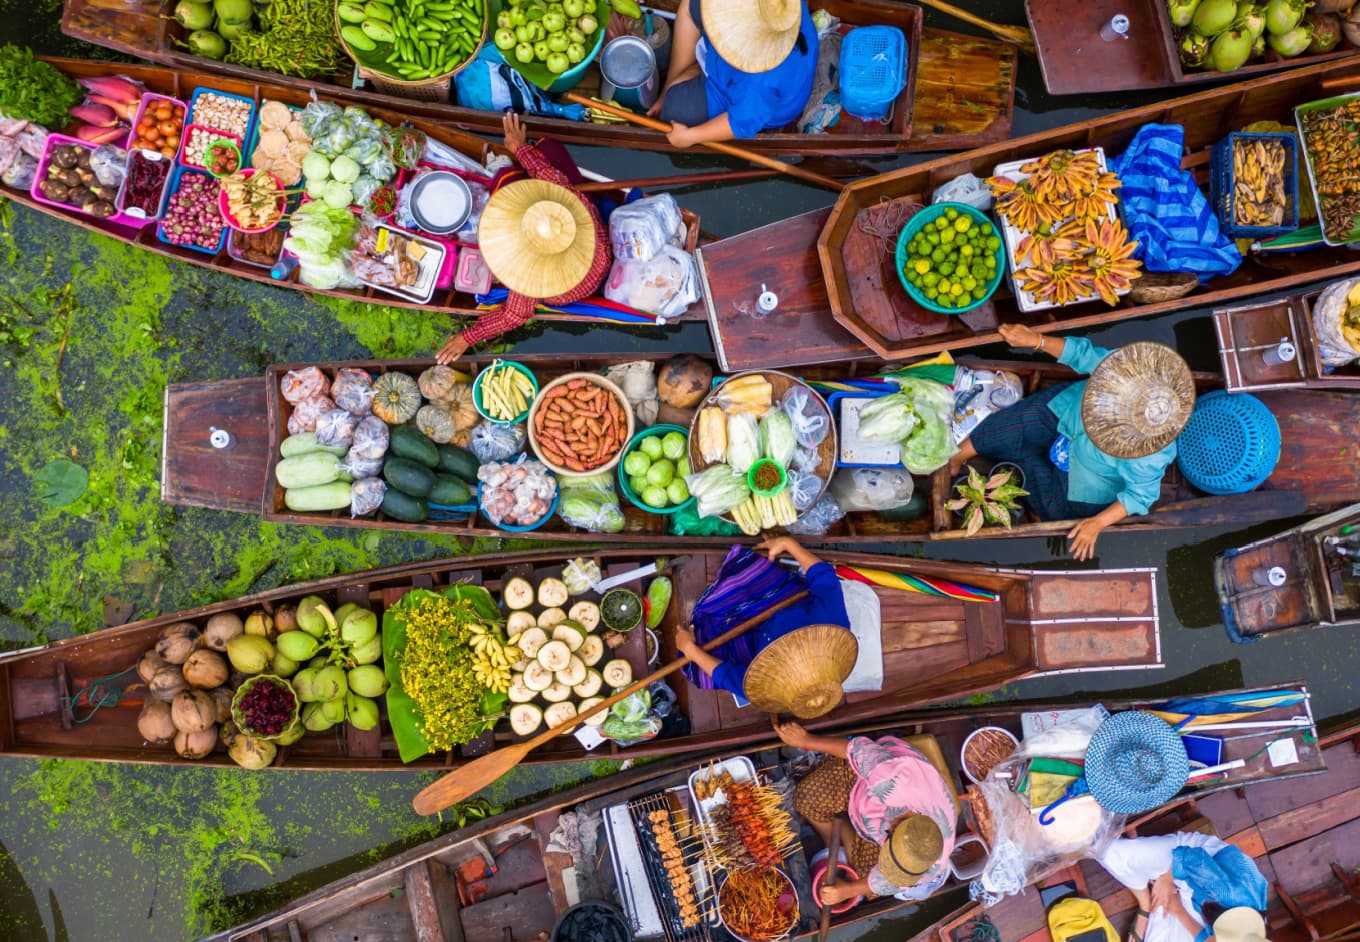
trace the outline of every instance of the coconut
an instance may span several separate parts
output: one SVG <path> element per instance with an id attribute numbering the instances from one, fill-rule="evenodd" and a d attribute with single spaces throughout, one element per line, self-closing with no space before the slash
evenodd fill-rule
<path id="1" fill-rule="evenodd" d="M 304 662 L 316 655 L 321 646 L 316 638 L 307 632 L 299 630 L 293 630 L 278 635 L 275 642 L 278 651 L 291 660 L 297 662 Z"/>
<path id="2" fill-rule="evenodd" d="M 172 719 L 170 705 L 162 700 L 149 699 L 145 701 L 137 722 L 138 731 L 147 742 L 158 744 L 164 744 L 173 740 L 177 731 Z"/>
<path id="3" fill-rule="evenodd" d="M 379 711 L 376 702 L 368 697 L 358 696 L 352 693 L 346 696 L 346 718 L 355 728 L 365 731 L 375 729 L 379 722 Z"/>
<path id="4" fill-rule="evenodd" d="M 168 665 L 156 671 L 148 685 L 149 692 L 156 698 L 165 702 L 170 702 L 181 692 L 188 689 L 188 682 L 184 679 L 181 669 L 174 665 Z"/>
<path id="5" fill-rule="evenodd" d="M 1340 42 L 1342 38 L 1342 22 L 1339 16 L 1332 13 L 1320 13 L 1315 11 L 1309 13 L 1305 18 L 1305 23 L 1312 27 L 1312 39 L 1307 49 L 1308 53 L 1327 53 L 1332 51 Z"/>
<path id="6" fill-rule="evenodd" d="M 263 769 L 272 763 L 277 753 L 277 749 L 274 743 L 242 734 L 235 737 L 228 750 L 228 754 L 239 766 L 251 770 Z"/>
<path id="7" fill-rule="evenodd" d="M 354 612 L 359 610 L 360 606 L 356 603 L 352 602 L 348 602 L 333 611 L 334 620 L 337 626 L 342 624 Z"/>
<path id="8" fill-rule="evenodd" d="M 337 722 L 330 719 L 322 709 L 323 704 L 312 702 L 304 705 L 301 714 L 301 721 L 306 730 L 314 732 L 321 732 L 331 728 Z"/>
<path id="9" fill-rule="evenodd" d="M 274 739 L 275 744 L 280 747 L 290 745 L 295 743 L 303 737 L 307 731 L 302 722 L 299 720 Z"/>
<path id="10" fill-rule="evenodd" d="M 185 679 L 192 687 L 210 689 L 224 685 L 230 674 L 226 659 L 214 650 L 201 649 L 192 653 L 183 665 L 182 672 Z"/>
<path id="11" fill-rule="evenodd" d="M 189 732 L 179 731 L 174 738 L 175 751 L 183 758 L 194 760 L 201 759 L 211 753 L 218 740 L 217 730 L 215 726 L 211 726 L 204 730 L 195 732 Z"/>
<path id="12" fill-rule="evenodd" d="M 271 663 L 269 672 L 283 678 L 290 678 L 297 672 L 300 666 L 298 662 L 288 657 L 281 651 L 276 651 Z"/>
<path id="13" fill-rule="evenodd" d="M 319 704 L 323 715 L 330 720 L 332 724 L 338 724 L 345 720 L 347 711 L 346 706 L 346 697 L 341 697 L 334 700 Z"/>
<path id="14" fill-rule="evenodd" d="M 1215 36 L 1228 28 L 1237 17 L 1237 3 L 1233 0 L 1203 0 L 1196 9 L 1192 18 L 1192 24 L 1195 31 L 1203 36 L 1210 37 Z"/>
<path id="15" fill-rule="evenodd" d="M 182 665 L 201 644 L 202 631 L 191 622 L 178 622 L 163 628 L 159 635 L 155 650 L 167 662 L 174 665 Z"/>
<path id="16" fill-rule="evenodd" d="M 1342 23 L 1342 31 L 1348 43 L 1360 47 L 1360 2 L 1350 9 Z"/>
<path id="17" fill-rule="evenodd" d="M 1246 8 L 1234 25 L 1247 31 L 1254 39 L 1262 35 L 1265 30 L 1266 24 L 1263 7 L 1252 5 Z"/>
<path id="18" fill-rule="evenodd" d="M 1240 68 L 1247 60 L 1251 53 L 1253 40 L 1249 33 L 1240 29 L 1230 29 L 1221 33 L 1212 41 L 1206 63 L 1210 69 L 1222 72 L 1229 72 Z"/>
<path id="19" fill-rule="evenodd" d="M 256 611 L 247 617 L 244 624 L 244 630 L 245 634 L 263 637 L 272 641 L 276 634 L 274 622 L 271 616 L 263 611 Z"/>
<path id="20" fill-rule="evenodd" d="M 182 732 L 200 732 L 211 727 L 216 723 L 217 707 L 215 698 L 205 690 L 189 689 L 180 692 L 174 699 L 171 705 L 171 716 L 176 729 Z"/>
<path id="21" fill-rule="evenodd" d="M 663 364 L 657 379 L 657 388 L 660 402 L 681 409 L 687 409 L 695 406 L 710 392 L 713 370 L 702 358 L 687 354 L 672 357 Z"/>
<path id="22" fill-rule="evenodd" d="M 1173 25 L 1182 29 L 1189 26 L 1201 0 L 1168 0 L 1168 14 Z"/>
<path id="23" fill-rule="evenodd" d="M 314 685 L 319 669 L 310 666 L 297 671 L 290 680 L 300 702 L 305 703 L 317 702 L 317 698 Z"/>
<path id="24" fill-rule="evenodd" d="M 278 608 L 274 613 L 275 627 L 280 633 L 298 629 L 298 627 L 295 607 L 285 605 Z"/>
<path id="25" fill-rule="evenodd" d="M 1269 0 L 1265 8 L 1266 29 L 1269 33 L 1281 36 L 1290 32 L 1297 26 L 1302 19 L 1306 11 L 1306 4 L 1301 0 Z"/>
<path id="26" fill-rule="evenodd" d="M 379 634 L 363 644 L 355 645 L 350 648 L 350 656 L 356 664 L 363 665 L 376 663 L 382 657 L 382 638 Z"/>
<path id="27" fill-rule="evenodd" d="M 149 684 L 152 678 L 159 669 L 170 666 L 153 648 L 143 653 L 137 664 L 137 673 L 143 683 Z"/>
<path id="28" fill-rule="evenodd" d="M 369 642 L 377 635 L 378 629 L 377 617 L 371 610 L 357 608 L 348 614 L 341 623 L 340 632 L 342 639 L 350 645 L 360 645 Z"/>
<path id="29" fill-rule="evenodd" d="M 298 627 L 310 634 L 319 638 L 336 626 L 334 616 L 323 600 L 317 596 L 307 596 L 300 602 L 296 612 Z"/>
<path id="30" fill-rule="evenodd" d="M 234 696 L 232 689 L 225 686 L 220 686 L 210 691 L 217 708 L 216 722 L 226 724 L 231 719 L 231 708 Z"/>
<path id="31" fill-rule="evenodd" d="M 227 643 L 230 639 L 243 633 L 244 627 L 242 620 L 235 613 L 223 612 L 212 616 L 207 622 L 203 635 L 203 642 L 208 648 L 220 652 L 225 652 Z"/>
<path id="32" fill-rule="evenodd" d="M 1283 34 L 1268 33 L 1266 37 L 1268 46 L 1274 51 L 1286 58 L 1297 56 L 1306 51 L 1312 40 L 1312 27 L 1308 24 L 1300 24 L 1293 29 Z"/>
<path id="33" fill-rule="evenodd" d="M 273 659 L 274 651 L 273 645 L 266 639 L 258 635 L 242 634 L 228 642 L 227 654 L 232 666 L 246 674 L 258 674 L 265 670 Z"/>
<path id="34" fill-rule="evenodd" d="M 329 665 L 319 670 L 313 681 L 313 688 L 315 692 L 316 699 L 321 702 L 337 701 L 342 698 L 348 689 L 346 674 L 343 668 L 337 665 Z"/>
<path id="35" fill-rule="evenodd" d="M 1183 66 L 1194 68 L 1203 66 L 1209 52 L 1210 44 L 1207 39 L 1192 32 L 1186 32 L 1181 38 L 1179 50 L 1179 57 Z"/>
<path id="36" fill-rule="evenodd" d="M 364 665 L 352 669 L 347 676 L 347 680 L 350 690 L 361 696 L 368 697 L 376 697 L 384 693 L 388 687 L 388 682 L 381 668 L 374 665 Z"/>

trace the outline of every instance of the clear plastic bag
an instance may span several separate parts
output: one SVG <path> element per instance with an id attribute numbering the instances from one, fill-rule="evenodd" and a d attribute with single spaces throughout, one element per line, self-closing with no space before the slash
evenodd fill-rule
<path id="1" fill-rule="evenodd" d="M 381 460 L 389 449 L 390 433 L 388 425 L 376 416 L 368 415 L 361 419 L 355 428 L 349 457 L 367 460 Z"/>
<path id="2" fill-rule="evenodd" d="M 518 455 L 523 451 L 527 434 L 524 425 L 501 425 L 484 421 L 473 427 L 468 447 L 482 465 L 490 462 L 505 461 Z"/>
<path id="3" fill-rule="evenodd" d="M 1019 401 L 1023 396 L 1023 387 L 1018 375 L 1005 371 L 979 370 L 960 368 L 954 389 L 954 401 L 952 419 L 953 438 L 956 444 L 961 443 L 988 416 Z"/>
<path id="4" fill-rule="evenodd" d="M 514 462 L 497 462 L 485 463 L 479 468 L 477 476 L 481 486 L 479 501 L 481 513 L 495 526 L 506 525 L 523 527 L 535 525 L 547 515 L 557 494 L 557 481 L 550 471 L 539 461 L 522 456 Z"/>
<path id="5" fill-rule="evenodd" d="M 127 150 L 107 144 L 96 147 L 90 156 L 90 167 L 99 183 L 106 187 L 115 188 L 121 185 L 126 174 Z"/>
<path id="6" fill-rule="evenodd" d="M 0 136 L 0 173 L 8 172 L 11 166 L 20 156 L 22 152 L 17 141 L 11 137 Z"/>
<path id="7" fill-rule="evenodd" d="M 791 463 L 791 467 L 802 472 L 814 472 L 820 467 L 821 459 L 819 452 L 814 449 L 801 447 L 796 450 Z"/>
<path id="8" fill-rule="evenodd" d="M 564 478 L 560 484 L 562 494 L 557 515 L 567 524 L 593 532 L 617 533 L 623 530 L 625 521 L 611 474 L 605 473 L 579 477 Z"/>
<path id="9" fill-rule="evenodd" d="M 386 484 L 381 478 L 374 476 L 369 476 L 357 479 L 351 483 L 351 516 L 356 517 L 374 513 L 380 508 L 387 488 Z"/>
<path id="10" fill-rule="evenodd" d="M 286 401 L 296 404 L 314 396 L 326 396 L 330 389 L 329 381 L 323 372 L 317 366 L 311 366 L 298 370 L 291 370 L 280 380 L 280 393 Z"/>
<path id="11" fill-rule="evenodd" d="M 317 423 L 323 415 L 335 409 L 335 404 L 329 397 L 322 395 L 316 395 L 302 400 L 296 404 L 288 420 L 287 426 L 290 435 L 316 431 Z"/>
<path id="12" fill-rule="evenodd" d="M 331 395 L 338 406 L 356 416 L 365 416 L 371 413 L 371 405 L 373 396 L 371 375 L 365 370 L 354 368 L 345 368 L 338 371 L 331 389 Z"/>
<path id="13" fill-rule="evenodd" d="M 603 375 L 620 387 L 624 392 L 639 428 L 654 424 L 659 407 L 658 389 L 655 373 L 655 365 L 653 361 L 637 361 L 609 367 Z"/>
<path id="14" fill-rule="evenodd" d="M 339 120 L 343 113 L 343 109 L 340 105 L 327 101 L 313 100 L 304 108 L 301 120 L 303 130 L 309 138 L 315 140 L 331 128 L 333 123 Z"/>
<path id="15" fill-rule="evenodd" d="M 432 138 L 426 138 L 421 158 L 428 163 L 478 176 L 490 181 L 492 175 L 479 163 L 446 144 Z"/>
<path id="16" fill-rule="evenodd" d="M 0 182 L 17 189 L 26 190 L 30 189 L 35 178 L 39 161 L 26 153 L 21 152 L 0 175 Z"/>
<path id="17" fill-rule="evenodd" d="M 785 469 L 789 466 L 797 449 L 797 442 L 794 434 L 790 417 L 783 410 L 771 410 L 760 419 L 759 426 L 762 455 Z"/>
<path id="18" fill-rule="evenodd" d="M 608 299 L 660 317 L 673 317 L 682 313 L 700 297 L 696 269 L 692 256 L 680 249 L 667 244 L 653 257 L 645 261 L 616 258 L 604 288 L 604 296 Z"/>
<path id="19" fill-rule="evenodd" d="M 750 492 L 743 475 L 736 474 L 730 466 L 725 464 L 717 464 L 685 477 L 686 486 L 696 499 L 696 511 L 700 517 L 716 516 L 731 510 L 749 498 Z"/>
<path id="20" fill-rule="evenodd" d="M 682 245 L 683 220 L 677 203 L 670 194 L 663 193 L 631 202 L 614 210 L 609 219 L 610 236 L 614 259 L 621 261 L 648 261 L 656 257 L 666 245 Z"/>
<path id="21" fill-rule="evenodd" d="M 342 466 L 344 471 L 356 479 L 375 477 L 381 473 L 384 462 L 383 457 L 373 458 L 367 458 L 357 453 L 355 448 L 351 447 L 345 458 Z"/>
<path id="22" fill-rule="evenodd" d="M 761 447 L 757 421 L 754 415 L 747 413 L 738 413 L 727 415 L 727 462 L 733 472 L 744 475 L 761 456 Z"/>
<path id="23" fill-rule="evenodd" d="M 335 408 L 318 417 L 315 430 L 319 444 L 330 447 L 349 447 L 352 443 L 358 419 L 346 409 Z"/>
<path id="24" fill-rule="evenodd" d="M 792 423 L 796 440 L 801 447 L 815 450 L 827 436 L 830 428 L 829 417 L 808 388 L 801 385 L 795 385 L 790 387 L 781 400 L 780 407 L 789 417 Z"/>
<path id="25" fill-rule="evenodd" d="M 832 479 L 829 491 L 834 496 L 839 507 L 846 512 L 857 511 L 879 511 L 896 509 L 909 503 L 914 493 L 914 482 L 910 473 L 901 468 L 845 468 L 836 472 Z"/>
<path id="26" fill-rule="evenodd" d="M 934 204 L 947 201 L 964 203 L 977 209 L 985 211 L 989 209 L 992 203 L 992 198 L 988 189 L 981 179 L 970 173 L 965 173 L 935 189 L 930 203 Z"/>
<path id="27" fill-rule="evenodd" d="M 785 527 L 786 532 L 796 535 L 811 536 L 821 536 L 826 534 L 834 524 L 846 516 L 829 492 L 821 497 L 817 502 L 792 525 Z"/>
<path id="28" fill-rule="evenodd" d="M 823 481 L 815 475 L 790 468 L 787 472 L 787 482 L 786 487 L 790 494 L 795 510 L 801 513 L 809 509 L 817 499 L 821 491 Z"/>

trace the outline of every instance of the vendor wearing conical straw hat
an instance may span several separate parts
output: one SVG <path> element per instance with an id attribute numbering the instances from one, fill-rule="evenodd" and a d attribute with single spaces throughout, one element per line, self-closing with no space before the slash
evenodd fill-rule
<path id="1" fill-rule="evenodd" d="M 572 185 L 570 178 L 534 146 L 530 146 L 517 114 L 504 115 L 505 143 L 526 175 L 499 177 L 478 224 L 479 251 L 497 281 L 509 288 L 509 296 L 503 305 L 486 313 L 464 331 L 449 338 L 435 358 L 444 365 L 461 357 L 471 345 L 489 340 L 523 325 L 533 314 L 539 301 L 554 306 L 580 301 L 595 294 L 610 270 L 611 258 L 609 234 L 594 203 Z"/>
<path id="2" fill-rule="evenodd" d="M 690 0 L 680 5 L 675 22 L 671 55 L 665 87 L 648 113 L 673 123 L 667 139 L 676 147 L 755 136 L 760 131 L 785 126 L 799 119 L 813 90 L 818 54 L 817 30 L 804 0 Z"/>
<path id="3" fill-rule="evenodd" d="M 1049 354 L 1089 379 L 1047 389 L 986 417 L 962 443 L 950 466 L 956 472 L 970 459 L 979 455 L 1019 465 L 1025 475 L 1026 503 L 1042 520 L 1079 520 L 1067 534 L 1073 556 L 1081 561 L 1093 556 L 1097 538 L 1105 528 L 1130 515 L 1146 514 L 1160 495 L 1162 476 L 1177 456 L 1176 439 L 1189 420 L 1195 401 L 1195 388 L 1190 368 L 1174 350 L 1160 343 L 1136 342 L 1110 352 L 1083 338 L 1045 336 L 1024 325 L 1002 325 L 999 332 L 1010 346 Z"/>

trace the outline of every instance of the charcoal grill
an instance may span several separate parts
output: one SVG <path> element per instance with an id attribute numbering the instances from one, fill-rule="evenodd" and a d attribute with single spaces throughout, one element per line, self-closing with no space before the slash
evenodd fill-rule
<path id="1" fill-rule="evenodd" d="M 702 843 L 696 833 L 686 839 L 677 825 L 676 810 L 683 805 L 678 796 L 683 795 L 683 788 L 644 796 L 628 803 L 628 808 L 638 833 L 649 889 L 660 913 L 664 936 L 667 942 L 713 942 L 708 923 L 710 914 L 716 915 L 708 874 L 702 859 Z M 663 858 L 648 816 L 659 809 L 667 814 L 682 851 L 682 859 L 694 885 L 694 896 L 700 912 L 700 922 L 688 928 L 683 924 L 678 903 L 670 888 L 671 882 L 663 863 Z"/>

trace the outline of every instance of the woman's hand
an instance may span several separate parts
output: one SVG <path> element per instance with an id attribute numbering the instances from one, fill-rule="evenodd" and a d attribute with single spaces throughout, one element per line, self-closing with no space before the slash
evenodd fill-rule
<path id="1" fill-rule="evenodd" d="M 1159 876 L 1152 885 L 1150 895 L 1152 905 L 1157 909 L 1173 914 L 1173 908 L 1179 905 L 1180 901 L 1179 894 L 1176 889 L 1172 872 L 1168 870 Z"/>
<path id="2" fill-rule="evenodd" d="M 527 132 L 523 126 L 517 113 L 507 110 L 503 115 L 503 130 L 505 146 L 513 153 L 527 144 Z"/>
<path id="3" fill-rule="evenodd" d="M 677 649 L 680 653 L 687 655 L 698 646 L 694 632 L 688 627 L 676 628 L 675 636 Z"/>
<path id="4" fill-rule="evenodd" d="M 670 130 L 667 134 L 668 141 L 676 148 L 687 148 L 696 143 L 697 139 L 693 129 L 679 122 L 673 122 Z"/>
<path id="5" fill-rule="evenodd" d="M 852 889 L 846 889 L 842 883 L 834 886 L 823 885 L 818 888 L 818 897 L 822 906 L 834 906 L 853 897 L 856 892 Z"/>
<path id="6" fill-rule="evenodd" d="M 669 84 L 663 87 L 654 103 L 648 109 L 646 113 L 647 116 L 655 118 L 659 116 L 663 108 L 665 96 L 670 87 Z"/>
<path id="7" fill-rule="evenodd" d="M 464 355 L 469 346 L 460 333 L 452 335 L 438 352 L 436 356 L 437 363 L 447 365 L 457 360 Z"/>
<path id="8" fill-rule="evenodd" d="M 1099 517 L 1090 517 L 1080 521 L 1067 534 L 1069 549 L 1074 559 L 1081 561 L 1088 560 L 1094 556 L 1097 539 L 1106 525 Z"/>
<path id="9" fill-rule="evenodd" d="M 801 546 L 795 539 L 787 536 L 780 536 L 767 539 L 758 544 L 755 549 L 759 551 L 765 551 L 771 561 L 775 561 L 782 555 L 794 556 Z"/>
<path id="10" fill-rule="evenodd" d="M 999 327 L 999 332 L 1006 343 L 1013 348 L 1022 349 L 1038 349 L 1043 336 L 1025 324 L 1004 324 Z"/>
<path id="11" fill-rule="evenodd" d="M 805 728 L 796 722 L 774 720 L 774 729 L 780 740 L 790 747 L 798 749 L 807 749 L 812 738 Z"/>

